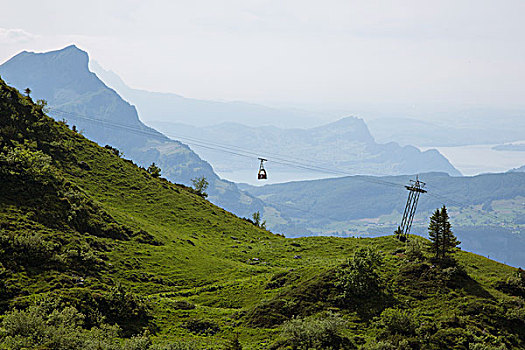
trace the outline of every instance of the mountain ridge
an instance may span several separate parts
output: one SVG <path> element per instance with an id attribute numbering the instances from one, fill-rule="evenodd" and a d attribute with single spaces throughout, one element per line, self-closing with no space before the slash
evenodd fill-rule
<path id="1" fill-rule="evenodd" d="M 273 126 L 264 125 L 273 118 L 267 119 L 264 115 L 259 117 L 259 121 L 243 118 L 234 118 L 221 112 L 220 103 L 208 112 L 211 122 L 205 125 L 197 121 L 200 112 L 198 107 L 187 105 L 184 113 L 192 117 L 180 118 L 177 104 L 186 99 L 179 95 L 172 95 L 178 102 L 174 100 L 170 108 L 166 108 L 161 117 L 155 112 L 145 110 L 140 114 L 147 118 L 147 123 L 167 133 L 195 139 L 204 132 L 201 139 L 217 143 L 229 140 L 227 146 L 234 145 L 238 148 L 254 151 L 264 156 L 265 151 L 276 154 L 281 149 L 297 149 L 299 154 L 311 153 L 315 155 L 319 153 L 333 158 L 333 150 L 343 146 L 350 157 L 340 156 L 332 161 L 347 168 L 341 170 L 361 174 L 390 175 L 434 171 L 446 171 L 453 175 L 460 175 L 460 172 L 456 169 L 436 150 L 420 151 L 415 147 L 410 145 L 400 146 L 394 142 L 382 144 L 376 143 L 367 124 L 354 117 L 342 117 L 338 121 L 310 126 L 300 121 L 286 128 L 274 126 L 283 124 L 278 119 Z M 141 106 L 149 106 L 155 100 L 155 105 L 168 106 L 169 102 L 156 98 L 162 96 L 167 98 L 170 94 L 143 91 L 130 88 L 118 75 L 113 72 L 104 70 L 99 64 L 93 64 L 94 70 L 113 87 L 123 93 L 141 109 Z M 227 169 L 226 164 L 232 165 L 239 170 L 248 171 L 248 167 L 242 168 L 242 162 L 227 155 L 228 161 L 223 161 L 224 155 L 218 156 L 216 152 L 205 148 L 197 148 L 198 152 L 218 169 Z M 346 135 L 348 144 L 327 145 L 328 152 L 322 148 L 316 149 L 311 147 L 312 141 L 303 142 L 296 138 L 311 139 L 324 131 L 332 132 L 322 140 L 330 143 L 329 136 L 342 139 Z M 361 149 L 364 154 L 368 151 L 367 158 L 352 149 Z M 278 144 L 282 139 L 293 139 L 295 143 L 289 142 Z M 357 163 L 365 160 L 370 163 L 360 167 Z M 234 178 L 235 182 L 244 182 L 247 180 Z M 233 127 L 235 131 L 224 130 L 229 126 Z M 380 169 L 380 162 L 385 163 L 384 169 Z M 222 176 L 229 176 L 228 172 L 222 172 Z M 347 129 L 347 135 L 340 134 Z M 270 133 L 266 137 L 260 133 Z M 390 160 L 387 153 L 393 154 Z M 304 125 L 300 129 L 295 125 Z M 217 103 L 212 101 L 199 101 L 204 102 Z M 244 140 L 241 135 L 247 135 Z M 249 163 L 250 169 L 254 165 Z M 179 120 L 178 124 L 172 121 Z M 303 131 L 309 130 L 310 134 Z"/>
<path id="2" fill-rule="evenodd" d="M 273 124 L 291 126 L 295 123 L 300 122 L 316 125 L 322 120 L 322 114 L 290 109 L 283 110 L 254 103 L 239 101 L 224 102 L 191 98 L 172 93 L 142 90 L 129 87 L 120 76 L 113 72 L 104 69 L 98 63 L 94 62 L 90 65 L 95 73 L 110 86 L 118 91 L 128 100 L 136 104 L 140 114 L 144 121 L 148 123 L 155 120 L 176 120 L 183 123 L 189 120 L 194 124 L 204 126 L 213 124 L 218 120 L 223 120 L 231 122 L 247 122 L 262 126 Z"/>
<path id="3" fill-rule="evenodd" d="M 147 167 L 154 162 L 162 168 L 162 175 L 176 182 L 192 185 L 191 179 L 200 176 L 205 176 L 211 184 L 208 193 L 213 201 L 231 210 L 241 216 L 249 216 L 263 207 L 261 201 L 239 191 L 234 183 L 220 179 L 215 173 L 210 164 L 204 161 L 186 145 L 178 141 L 170 139 L 156 130 L 142 123 L 134 106 L 122 99 L 116 91 L 110 88 L 88 69 L 89 55 L 74 45 L 70 45 L 66 48 L 44 53 L 23 52 L 15 56 L 0 66 L 0 75 L 8 82 L 22 90 L 27 87 L 31 88 L 33 97 L 47 100 L 50 106 L 50 113 L 59 120 L 66 119 L 71 125 L 75 125 L 89 137 L 102 145 L 108 144 L 117 148 L 142 166 Z"/>
<path id="4" fill-rule="evenodd" d="M 291 171 L 291 168 L 287 168 L 278 162 L 272 165 L 272 156 L 285 161 L 300 162 L 302 166 L 308 168 L 310 162 L 314 166 L 328 169 L 324 175 L 366 174 L 371 175 L 393 175 L 435 171 L 444 171 L 456 176 L 462 175 L 452 164 L 436 150 L 421 151 L 414 146 L 400 146 L 396 143 L 378 144 L 370 133 L 366 124 L 361 118 L 347 117 L 334 122 L 312 128 L 304 129 L 299 128 L 283 129 L 276 127 L 250 127 L 242 124 L 224 123 L 211 126 L 197 127 L 185 124 L 177 124 L 162 122 L 151 122 L 150 124 L 165 133 L 196 144 L 196 150 L 203 158 L 208 160 L 222 176 L 227 177 L 232 170 L 248 171 L 255 166 L 241 158 L 219 153 L 213 149 L 197 147 L 199 142 L 208 142 L 224 147 L 234 147 L 269 159 L 268 166 L 280 172 Z M 246 182 L 246 179 L 240 178 L 235 182 Z M 317 176 L 322 172 L 316 169 Z M 303 172 L 309 169 L 301 168 Z"/>

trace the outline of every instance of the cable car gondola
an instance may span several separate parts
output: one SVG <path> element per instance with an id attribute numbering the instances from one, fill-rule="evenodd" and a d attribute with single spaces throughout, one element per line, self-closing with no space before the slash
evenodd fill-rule
<path id="1" fill-rule="evenodd" d="M 266 180 L 267 178 L 267 174 L 265 169 L 264 168 L 263 162 L 268 160 L 263 158 L 258 158 L 260 161 L 260 167 L 258 173 L 258 180 Z"/>

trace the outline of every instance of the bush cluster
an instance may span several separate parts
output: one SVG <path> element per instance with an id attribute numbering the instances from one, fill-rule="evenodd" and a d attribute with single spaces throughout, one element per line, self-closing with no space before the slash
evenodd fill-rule
<path id="1" fill-rule="evenodd" d="M 368 298 L 372 297 L 381 293 L 381 279 L 379 275 L 378 270 L 382 263 L 382 257 L 375 251 L 368 248 L 361 248 L 354 253 L 353 259 L 349 260 L 339 271 L 337 276 L 336 285 L 341 290 L 340 298 L 343 304 L 347 305 L 355 299 Z"/>
<path id="2" fill-rule="evenodd" d="M 212 335 L 218 332 L 220 328 L 217 323 L 212 320 L 193 317 L 186 321 L 182 326 L 193 333 L 198 334 L 208 335 Z"/>
<path id="3" fill-rule="evenodd" d="M 273 346 L 274 349 L 290 348 L 298 350 L 321 349 L 331 350 L 332 349 L 352 349 L 355 347 L 347 338 L 342 335 L 342 331 L 346 323 L 343 318 L 336 314 L 328 313 L 317 317 L 301 318 L 294 318 L 284 323 L 282 327 L 281 335 L 282 339 L 276 342 Z"/>
<path id="4" fill-rule="evenodd" d="M 86 316 L 73 307 L 58 307 L 55 303 L 44 302 L 22 310 L 14 310 L 6 314 L 2 319 L 0 333 L 0 348 L 13 350 L 32 349 L 77 350 L 182 350 L 191 350 L 201 348 L 195 343 L 178 341 L 166 344 L 154 345 L 147 333 L 122 340 L 122 330 L 116 325 L 111 325 L 104 323 L 97 326 L 87 328 L 85 322 Z"/>

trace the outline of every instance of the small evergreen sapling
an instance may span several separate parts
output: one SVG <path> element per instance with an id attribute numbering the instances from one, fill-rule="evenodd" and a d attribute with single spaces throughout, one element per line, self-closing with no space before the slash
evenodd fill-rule
<path id="1" fill-rule="evenodd" d="M 147 171 L 152 177 L 156 178 L 160 177 L 161 173 L 161 169 L 153 162 L 147 169 Z"/>

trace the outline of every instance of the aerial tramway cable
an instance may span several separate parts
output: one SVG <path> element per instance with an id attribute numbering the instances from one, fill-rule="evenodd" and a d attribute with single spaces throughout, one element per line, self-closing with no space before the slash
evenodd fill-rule
<path id="1" fill-rule="evenodd" d="M 80 114 L 61 110 L 56 108 L 49 108 L 50 110 L 55 111 L 62 115 L 69 115 L 75 118 L 83 119 L 118 128 L 122 128 L 135 133 L 140 134 L 147 135 L 163 139 L 163 135 L 175 138 L 189 140 L 188 144 L 203 148 L 222 152 L 251 159 L 260 155 L 254 151 L 244 149 L 234 146 L 220 144 L 204 140 L 166 133 L 164 134 L 152 132 L 124 124 L 106 121 Z M 389 186 L 404 188 L 403 184 L 396 183 L 380 179 L 367 175 L 359 175 L 338 169 L 315 165 L 302 163 L 286 156 L 274 154 L 275 156 L 269 160 L 274 163 L 296 168 L 341 176 L 353 176 L 362 181 Z"/>
<path id="2" fill-rule="evenodd" d="M 74 118 L 82 119 L 102 124 L 111 127 L 124 129 L 134 133 L 155 137 L 161 139 L 182 139 L 186 143 L 193 146 L 225 153 L 240 157 L 251 159 L 257 158 L 261 154 L 252 150 L 248 150 L 232 145 L 227 145 L 191 137 L 166 133 L 148 131 L 149 127 L 143 129 L 128 125 L 104 120 L 73 112 L 66 111 L 49 106 L 49 110 L 63 116 L 70 116 Z M 404 184 L 397 183 L 381 179 L 368 175 L 359 175 L 335 168 L 312 164 L 311 161 L 273 153 L 266 152 L 265 155 L 271 155 L 270 161 L 273 163 L 305 170 L 341 176 L 351 176 L 360 181 L 398 188 L 405 188 Z M 429 190 L 428 195 L 439 200 L 448 202 L 459 207 L 471 207 L 475 210 L 505 224 L 505 221 L 494 214 L 477 209 L 473 205 L 455 200 L 440 194 L 433 190 Z M 301 209 L 293 208 L 299 211 L 310 212 Z M 309 163 L 307 164 L 302 162 L 304 161 Z"/>

